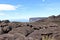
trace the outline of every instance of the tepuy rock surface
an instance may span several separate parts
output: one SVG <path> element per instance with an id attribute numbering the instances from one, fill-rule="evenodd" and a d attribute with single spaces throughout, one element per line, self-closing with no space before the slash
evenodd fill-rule
<path id="1" fill-rule="evenodd" d="M 0 21 L 0 40 L 60 40 L 60 15 L 56 16 L 51 16 L 47 18 L 42 19 L 34 22 L 11 22 L 8 20 L 4 20 Z"/>

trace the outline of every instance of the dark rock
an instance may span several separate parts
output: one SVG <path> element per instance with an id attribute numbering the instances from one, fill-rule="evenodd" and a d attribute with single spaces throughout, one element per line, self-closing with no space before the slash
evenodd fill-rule
<path id="1" fill-rule="evenodd" d="M 54 19 L 57 17 L 53 15 L 48 18 Z"/>
<path id="2" fill-rule="evenodd" d="M 11 22 L 8 20 L 2 20 L 2 22 L 7 23 Z"/>
<path id="3" fill-rule="evenodd" d="M 2 30 L 4 33 L 7 33 L 12 30 L 12 27 L 10 26 L 5 26 L 7 27 L 3 27 Z"/>
<path id="4" fill-rule="evenodd" d="M 35 30 L 39 30 L 40 28 L 39 27 L 41 26 L 33 26 L 32 28 Z"/>
<path id="5" fill-rule="evenodd" d="M 31 29 L 33 26 L 34 25 L 30 25 Z"/>
<path id="6" fill-rule="evenodd" d="M 39 28 L 32 28 L 35 30 L 39 30 Z"/>
<path id="7" fill-rule="evenodd" d="M 2 23 L 1 19 L 0 22 L 1 23 Z"/>
<path id="8" fill-rule="evenodd" d="M 29 24 L 26 25 L 29 26 Z"/>

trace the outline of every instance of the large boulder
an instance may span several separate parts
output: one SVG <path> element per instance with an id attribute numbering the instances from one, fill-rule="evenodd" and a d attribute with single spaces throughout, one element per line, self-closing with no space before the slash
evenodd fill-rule
<path id="1" fill-rule="evenodd" d="M 32 29 L 33 28 L 35 30 L 43 29 L 43 26 L 39 25 L 33 25 Z"/>
<path id="2" fill-rule="evenodd" d="M 11 26 L 13 28 L 17 28 L 17 27 L 16 23 L 8 23 L 8 26 Z"/>
<path id="3" fill-rule="evenodd" d="M 41 40 L 41 35 L 39 31 L 37 30 L 36 30 L 29 35 L 28 36 L 27 38 L 30 40 Z"/>
<path id="4" fill-rule="evenodd" d="M 13 34 L 6 34 L 0 35 L 0 40 L 27 40 L 27 38 L 21 34 L 17 33 Z"/>
<path id="5" fill-rule="evenodd" d="M 0 27 L 4 27 L 8 25 L 7 23 L 2 22 L 0 25 Z"/>
<path id="6" fill-rule="evenodd" d="M 10 34 L 2 34 L 4 35 L 0 35 L 0 40 L 14 40 L 14 35 Z"/>
<path id="7" fill-rule="evenodd" d="M 28 27 L 20 27 L 16 28 L 12 29 L 13 30 L 9 32 L 10 34 L 19 33 L 23 34 L 23 35 L 27 36 L 34 31 L 32 28 Z"/>
<path id="8" fill-rule="evenodd" d="M 38 31 L 42 34 L 46 34 L 49 35 L 50 33 L 54 33 L 53 32 L 51 29 L 41 29 Z"/>
<path id="9" fill-rule="evenodd" d="M 19 33 L 16 33 L 14 34 L 15 40 L 27 40 L 27 38 L 23 35 Z"/>
<path id="10" fill-rule="evenodd" d="M 2 28 L 2 31 L 5 33 L 7 33 L 12 30 L 12 27 L 10 26 L 6 26 Z"/>

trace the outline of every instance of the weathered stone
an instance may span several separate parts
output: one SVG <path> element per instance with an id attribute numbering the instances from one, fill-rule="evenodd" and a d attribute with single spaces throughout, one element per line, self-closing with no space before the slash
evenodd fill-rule
<path id="1" fill-rule="evenodd" d="M 10 34 L 19 33 L 24 34 L 22 35 L 28 36 L 31 32 L 35 31 L 29 27 L 20 27 L 16 28 L 12 29 L 13 30 L 9 32 Z"/>
<path id="2" fill-rule="evenodd" d="M 8 24 L 3 22 L 0 24 L 0 27 L 4 27 L 9 25 Z"/>
<path id="3" fill-rule="evenodd" d="M 41 35 L 39 31 L 37 30 L 36 30 L 33 32 L 29 35 L 28 34 L 28 39 L 31 40 L 40 40 L 41 39 Z"/>
<path id="4" fill-rule="evenodd" d="M 10 26 L 5 26 L 7 27 L 3 27 L 2 30 L 4 33 L 7 33 L 12 30 L 12 27 Z"/>
<path id="5" fill-rule="evenodd" d="M 0 35 L 3 34 L 2 27 L 0 27 Z"/>

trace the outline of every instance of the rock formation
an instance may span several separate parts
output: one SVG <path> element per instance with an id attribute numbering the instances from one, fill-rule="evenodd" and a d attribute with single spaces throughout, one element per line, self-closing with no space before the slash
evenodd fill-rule
<path id="1" fill-rule="evenodd" d="M 6 20 L 0 21 L 0 40 L 60 40 L 60 15 L 56 16 L 51 16 L 47 18 L 46 18 L 36 21 L 32 20 L 35 22 L 11 22 L 8 20 Z"/>

